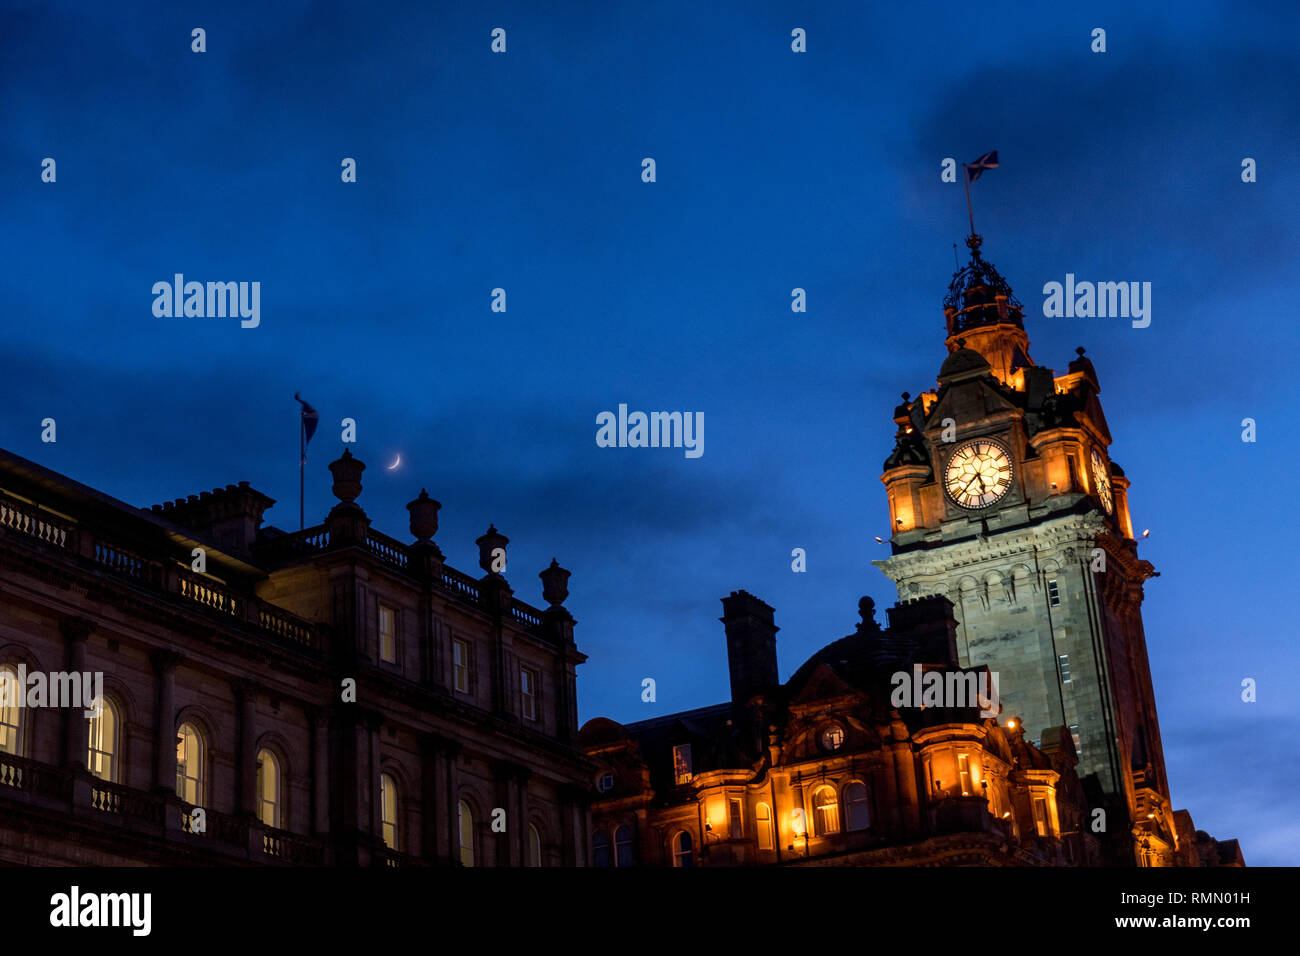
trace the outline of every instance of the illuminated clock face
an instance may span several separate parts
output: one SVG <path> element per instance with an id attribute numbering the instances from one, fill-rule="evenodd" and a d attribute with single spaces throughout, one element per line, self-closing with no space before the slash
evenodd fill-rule
<path id="1" fill-rule="evenodd" d="M 945 487 L 950 498 L 961 507 L 974 510 L 988 507 L 1003 498 L 1011 487 L 1012 477 L 1011 455 L 1005 445 L 992 439 L 981 438 L 967 441 L 958 446 L 949 459 L 945 471 Z"/>
<path id="2" fill-rule="evenodd" d="M 1093 449 L 1091 456 L 1091 469 L 1094 486 L 1098 495 L 1108 515 L 1113 513 L 1113 498 L 1109 473 L 1104 460 L 1097 449 Z"/>

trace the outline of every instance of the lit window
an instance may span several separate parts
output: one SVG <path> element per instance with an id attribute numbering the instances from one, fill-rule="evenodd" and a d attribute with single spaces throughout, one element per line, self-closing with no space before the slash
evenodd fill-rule
<path id="1" fill-rule="evenodd" d="M 691 744 L 675 745 L 673 749 L 674 773 L 675 784 L 680 784 L 690 783 L 692 777 Z"/>
<path id="2" fill-rule="evenodd" d="M 756 817 L 758 829 L 758 845 L 760 850 L 770 850 L 774 848 L 774 836 L 772 826 L 772 819 L 770 807 L 765 803 L 758 803 L 756 807 Z"/>
<path id="3" fill-rule="evenodd" d="M 971 782 L 971 776 L 969 766 L 969 756 L 961 753 L 958 757 L 958 767 L 960 783 L 963 796 L 970 796 L 972 791 Z"/>
<path id="4" fill-rule="evenodd" d="M 468 867 L 474 866 L 474 822 L 472 810 L 463 799 L 458 805 L 458 813 L 460 852 L 460 860 L 462 865 Z"/>
<path id="5" fill-rule="evenodd" d="M 858 831 L 867 829 L 870 825 L 869 795 L 866 787 L 863 783 L 855 781 L 846 786 L 845 795 L 847 826 L 848 831 Z"/>
<path id="6" fill-rule="evenodd" d="M 742 803 L 740 799 L 733 798 L 729 800 L 729 816 L 730 838 L 734 840 L 743 838 Z"/>
<path id="7" fill-rule="evenodd" d="M 604 772 L 599 775 L 597 782 L 597 788 L 599 792 L 604 793 L 608 792 L 613 789 L 615 783 L 615 779 L 613 774 L 609 772 Z"/>
<path id="8" fill-rule="evenodd" d="M 542 867 L 541 843 L 540 834 L 536 826 L 530 823 L 529 828 L 529 865 L 533 867 Z"/>
<path id="9" fill-rule="evenodd" d="M 378 608 L 380 656 L 384 662 L 396 662 L 395 638 L 396 626 L 396 613 L 393 608 L 380 604 Z"/>
<path id="10" fill-rule="evenodd" d="M 458 693 L 469 693 L 469 645 L 465 640 L 453 639 L 453 654 L 454 688 Z"/>
<path id="11" fill-rule="evenodd" d="M 0 666 L 0 752 L 18 756 L 23 756 L 22 720 L 23 708 L 19 706 L 19 702 L 26 689 L 19 685 L 17 669 L 9 665 Z"/>
<path id="12" fill-rule="evenodd" d="M 520 672 L 520 681 L 522 704 L 522 714 L 525 720 L 535 721 L 537 716 L 536 703 L 536 697 L 537 679 L 536 672 L 528 668 L 522 668 Z"/>
<path id="13" fill-rule="evenodd" d="M 686 831 L 680 831 L 673 841 L 673 866 L 678 867 L 693 867 L 693 841 L 690 833 Z"/>
<path id="14" fill-rule="evenodd" d="M 1071 682 L 1069 659 L 1067 654 L 1059 655 L 1059 660 L 1062 684 Z"/>
<path id="15" fill-rule="evenodd" d="M 1069 727 L 1076 753 L 1076 755 L 1081 757 L 1082 753 L 1081 742 L 1081 738 L 1078 729 L 1078 724 L 1071 724 Z"/>
<path id="16" fill-rule="evenodd" d="M 635 857 L 632 830 L 630 826 L 624 825 L 617 828 L 615 833 L 616 863 L 617 867 L 629 867 L 634 865 Z"/>
<path id="17" fill-rule="evenodd" d="M 1049 835 L 1048 813 L 1047 803 L 1045 799 L 1041 798 L 1035 798 L 1033 802 L 1035 824 L 1038 836 L 1045 836 Z"/>
<path id="18" fill-rule="evenodd" d="M 607 868 L 611 866 L 610 842 L 606 830 L 597 830 L 593 835 L 592 843 L 593 849 L 593 865 L 598 868 Z"/>
<path id="19" fill-rule="evenodd" d="M 844 741 L 844 732 L 842 727 L 837 724 L 833 724 L 825 729 L 821 736 L 821 741 L 822 745 L 826 750 L 831 751 L 839 749 L 842 745 Z"/>
<path id="20" fill-rule="evenodd" d="M 822 836 L 839 833 L 839 809 L 834 789 L 829 786 L 823 786 L 816 791 L 813 798 L 814 812 L 815 836 Z"/>
<path id="21" fill-rule="evenodd" d="M 202 735 L 193 724 L 185 723 L 177 730 L 176 773 L 176 788 L 177 796 L 190 805 L 200 805 L 204 802 L 205 780 L 205 747 Z"/>
<path id="22" fill-rule="evenodd" d="M 397 785 L 393 777 L 386 773 L 380 775 L 380 802 L 382 833 L 383 842 L 388 849 L 395 851 L 399 850 L 399 837 L 398 816 L 399 794 Z"/>
<path id="23" fill-rule="evenodd" d="M 258 814 L 259 819 L 265 826 L 282 829 L 281 814 L 281 775 L 278 761 L 269 750 L 263 749 L 257 754 L 257 772 Z"/>
<path id="24" fill-rule="evenodd" d="M 120 723 L 116 708 L 110 700 L 104 698 L 101 703 L 100 715 L 89 720 L 88 769 L 92 775 L 102 780 L 113 782 L 116 778 L 119 763 L 115 760 L 118 748 L 118 730 Z"/>
<path id="25" fill-rule="evenodd" d="M 1053 579 L 1048 581 L 1048 593 L 1050 606 L 1055 607 L 1059 606 L 1061 602 L 1057 580 Z"/>

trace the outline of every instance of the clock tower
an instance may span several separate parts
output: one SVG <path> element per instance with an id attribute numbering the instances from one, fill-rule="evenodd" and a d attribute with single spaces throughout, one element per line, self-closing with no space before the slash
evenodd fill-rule
<path id="1" fill-rule="evenodd" d="M 1172 862 L 1177 843 L 1140 610 L 1144 583 L 1156 570 L 1139 556 L 1126 498 L 1129 482 L 1110 454 L 1111 437 L 1102 411 L 1098 374 L 1081 347 L 1062 375 L 1031 360 L 1021 305 L 995 267 L 981 256 L 981 236 L 971 235 L 969 264 L 955 274 L 944 302 L 948 354 L 938 372 L 936 388 L 904 398 L 894 412 L 897 440 L 880 476 L 888 495 L 892 556 L 876 563 L 897 586 L 900 599 L 941 594 L 953 603 L 962 666 L 986 665 L 998 675 L 1003 723 L 1017 718 L 1034 741 L 1055 728 L 1067 727 L 1079 759 L 1078 770 L 1095 810 L 1090 821 L 1116 863 L 1159 864 Z"/>

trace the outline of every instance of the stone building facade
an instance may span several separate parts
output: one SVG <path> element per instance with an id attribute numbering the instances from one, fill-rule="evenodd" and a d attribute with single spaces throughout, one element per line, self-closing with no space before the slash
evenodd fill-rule
<path id="1" fill-rule="evenodd" d="M 546 610 L 520 602 L 494 560 L 509 542 L 492 527 L 479 541 L 483 575 L 476 578 L 448 566 L 433 539 L 440 505 L 423 492 L 410 505 L 412 542 L 404 543 L 373 530 L 357 500 L 364 465 L 347 452 L 331 465 L 338 502 L 321 525 L 290 534 L 261 523 L 272 500 L 241 482 L 143 511 L 18 457 L 0 451 L 0 668 L 12 687 L 58 675 L 102 673 L 102 707 L 54 706 L 53 698 L 0 706 L 0 865 L 233 864 L 554 866 L 586 864 L 592 765 L 577 746 L 576 667 L 585 660 L 573 641 L 574 621 L 563 606 L 569 573 L 555 564 L 541 573 Z"/>

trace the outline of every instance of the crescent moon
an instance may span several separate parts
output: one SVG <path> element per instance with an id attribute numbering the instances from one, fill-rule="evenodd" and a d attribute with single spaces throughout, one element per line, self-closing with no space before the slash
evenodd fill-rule
<path id="1" fill-rule="evenodd" d="M 400 465 L 401 461 L 400 452 L 397 456 L 395 461 L 389 466 L 387 466 L 387 470 L 394 470 Z"/>

